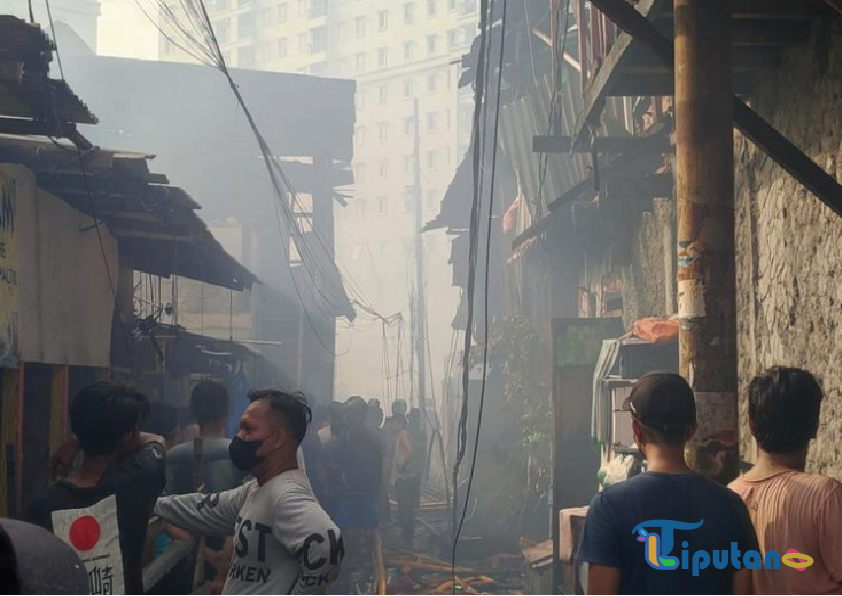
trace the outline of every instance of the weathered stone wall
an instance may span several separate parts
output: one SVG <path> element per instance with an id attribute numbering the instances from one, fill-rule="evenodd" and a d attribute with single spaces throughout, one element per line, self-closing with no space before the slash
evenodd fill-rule
<path id="1" fill-rule="evenodd" d="M 805 367 L 821 377 L 827 394 L 819 436 L 809 455 L 810 468 L 842 479 L 842 307 L 842 220 L 746 139 L 735 136 L 739 376 L 743 457 L 751 458 L 751 446 L 746 423 L 746 387 L 753 374 L 775 364 Z M 781 69 L 762 78 L 752 99 L 753 108 L 837 179 L 842 173 L 842 21 L 821 24 L 810 45 L 787 52 Z"/>
<path id="2" fill-rule="evenodd" d="M 662 317 L 674 314 L 674 310 L 671 305 L 674 292 L 666 280 L 669 272 L 667 258 L 671 258 L 670 247 L 672 243 L 671 224 L 673 216 L 673 202 L 665 199 L 654 199 L 652 211 L 643 212 L 637 216 L 631 250 L 631 265 L 623 269 L 624 305 L 624 326 L 629 331 L 635 320 L 646 317 Z"/>

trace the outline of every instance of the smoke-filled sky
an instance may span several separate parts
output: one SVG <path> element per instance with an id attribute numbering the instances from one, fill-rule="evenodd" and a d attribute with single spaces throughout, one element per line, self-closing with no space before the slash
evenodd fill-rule
<path id="1" fill-rule="evenodd" d="M 98 54 L 105 55 L 149 59 L 157 59 L 157 31 L 140 10 L 135 0 L 101 0 L 101 15 L 98 25 Z"/>

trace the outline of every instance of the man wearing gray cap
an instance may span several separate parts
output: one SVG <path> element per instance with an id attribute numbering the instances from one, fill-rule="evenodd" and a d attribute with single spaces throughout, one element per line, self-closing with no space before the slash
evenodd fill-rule
<path id="1" fill-rule="evenodd" d="M 578 561 L 588 563 L 588 594 L 750 594 L 751 582 L 750 570 L 740 566 L 739 551 L 757 550 L 757 541 L 746 507 L 734 492 L 692 471 L 685 461 L 685 447 L 696 428 L 696 409 L 693 391 L 681 376 L 670 373 L 652 373 L 638 380 L 624 406 L 631 414 L 634 438 L 647 463 L 647 472 L 609 487 L 595 496 L 588 511 L 577 557 Z M 735 550 L 738 558 L 722 565 L 716 555 Z"/>

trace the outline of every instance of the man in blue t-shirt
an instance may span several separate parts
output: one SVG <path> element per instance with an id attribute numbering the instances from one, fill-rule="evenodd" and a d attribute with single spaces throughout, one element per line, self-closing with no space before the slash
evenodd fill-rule
<path id="1" fill-rule="evenodd" d="M 741 564 L 741 555 L 758 547 L 748 512 L 738 495 L 692 471 L 685 462 L 685 447 L 696 428 L 696 411 L 693 391 L 681 376 L 669 373 L 652 373 L 637 381 L 623 407 L 631 411 L 634 437 L 648 464 L 647 472 L 610 487 L 595 496 L 590 506 L 576 560 L 588 563 L 588 594 L 746 594 L 751 590 L 750 570 Z M 698 551 L 705 551 L 709 559 L 706 566 L 704 553 L 695 556 Z"/>

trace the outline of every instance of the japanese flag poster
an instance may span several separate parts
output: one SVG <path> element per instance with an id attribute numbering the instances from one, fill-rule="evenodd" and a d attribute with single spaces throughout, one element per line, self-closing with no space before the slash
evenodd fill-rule
<path id="1" fill-rule="evenodd" d="M 112 495 L 87 508 L 71 510 L 52 511 L 53 533 L 74 549 L 85 566 L 88 574 L 90 594 L 125 594 L 123 563 L 120 549 L 116 497 Z"/>

